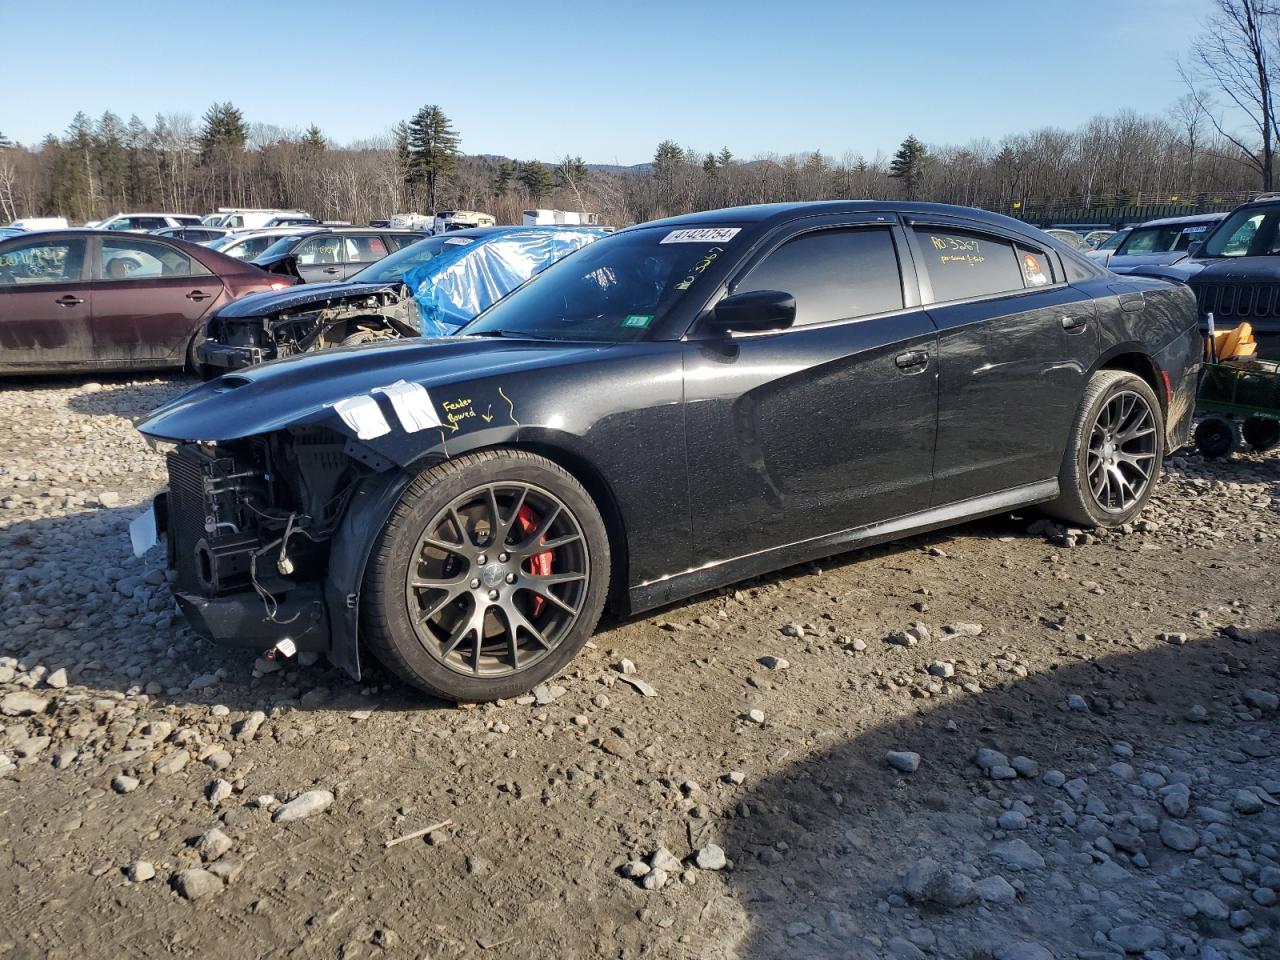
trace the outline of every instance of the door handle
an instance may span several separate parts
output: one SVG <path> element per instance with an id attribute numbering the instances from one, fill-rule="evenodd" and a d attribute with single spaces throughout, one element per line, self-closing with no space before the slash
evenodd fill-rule
<path id="1" fill-rule="evenodd" d="M 84 303 L 84 300 L 69 294 L 59 298 L 55 302 L 60 305 L 66 307 L 76 306 Z"/>
<path id="2" fill-rule="evenodd" d="M 336 274 L 340 272 L 340 268 L 336 267 L 327 267 L 323 272 L 327 274 Z"/>
<path id="3" fill-rule="evenodd" d="M 211 295 L 207 294 L 200 290 L 194 290 L 186 294 L 186 298 L 198 302 L 210 297 Z"/>
<path id="4" fill-rule="evenodd" d="M 1068 332 L 1077 331 L 1082 331 L 1087 327 L 1088 321 L 1087 317 L 1079 315 L 1069 315 L 1061 317 L 1060 321 L 1063 329 Z"/>
<path id="5" fill-rule="evenodd" d="M 929 354 L 924 351 L 910 351 L 896 356 L 895 361 L 898 368 L 911 373 L 921 372 L 928 366 Z"/>

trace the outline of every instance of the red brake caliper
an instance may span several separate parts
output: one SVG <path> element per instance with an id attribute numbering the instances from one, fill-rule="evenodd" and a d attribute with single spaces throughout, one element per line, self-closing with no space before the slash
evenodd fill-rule
<path id="1" fill-rule="evenodd" d="M 552 571 L 553 551 L 546 551 L 531 558 L 530 565 L 532 574 L 536 576 L 549 576 Z M 540 521 L 536 514 L 527 506 L 522 505 L 517 514 L 517 523 L 522 533 L 527 535 L 536 529 Z M 541 596 L 535 596 L 533 603 L 533 615 L 537 616 L 546 601 Z M 545 533 L 541 539 L 545 542 Z"/>

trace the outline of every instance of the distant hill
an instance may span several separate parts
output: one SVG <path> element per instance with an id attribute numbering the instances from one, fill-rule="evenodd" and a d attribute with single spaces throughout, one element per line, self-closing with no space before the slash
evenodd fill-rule
<path id="1" fill-rule="evenodd" d="M 646 162 L 632 165 L 602 164 L 587 163 L 587 169 L 594 172 L 621 174 L 649 174 L 652 170 L 652 163 Z M 522 162 L 505 156 L 488 154 L 478 154 L 473 157 L 495 163 L 509 162 L 514 163 Z M 558 161 L 540 161 L 551 170 L 558 166 Z"/>

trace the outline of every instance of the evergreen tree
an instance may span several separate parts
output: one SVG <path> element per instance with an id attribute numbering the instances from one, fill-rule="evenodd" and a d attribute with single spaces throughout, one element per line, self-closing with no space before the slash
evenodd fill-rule
<path id="1" fill-rule="evenodd" d="M 702 166 L 705 175 L 709 178 L 715 178 L 718 173 L 719 165 L 715 154 L 708 152 L 703 159 Z"/>
<path id="2" fill-rule="evenodd" d="M 244 120 L 242 112 L 229 102 L 212 104 L 202 119 L 202 127 L 199 139 L 199 146 L 202 162 L 207 163 L 214 160 L 223 160 L 243 150 L 246 145 L 248 137 L 248 128 Z"/>
<path id="3" fill-rule="evenodd" d="M 533 160 L 522 164 L 519 173 L 519 178 L 535 204 L 539 202 L 552 191 L 554 184 L 552 176 L 544 164 L 537 160 Z"/>
<path id="4" fill-rule="evenodd" d="M 321 130 L 313 123 L 309 127 L 302 139 L 302 144 L 309 152 L 320 153 L 324 151 L 328 145 L 327 141 Z"/>
<path id="5" fill-rule="evenodd" d="M 664 140 L 657 146 L 652 166 L 652 174 L 657 186 L 657 194 L 658 204 L 661 212 L 671 213 L 675 189 L 675 180 L 678 172 L 686 163 L 685 151 L 673 140 Z"/>
<path id="6" fill-rule="evenodd" d="M 410 182 L 425 184 L 427 195 L 428 213 L 435 213 L 438 185 L 453 174 L 458 164 L 460 138 L 441 109 L 435 105 L 424 105 L 408 123 L 407 140 L 410 160 L 408 177 Z"/>
<path id="7" fill-rule="evenodd" d="M 585 187 L 590 175 L 590 171 L 581 156 L 570 157 L 566 156 L 559 164 L 556 171 L 558 181 L 564 186 L 570 187 L 580 191 Z"/>
<path id="8" fill-rule="evenodd" d="M 122 209 L 128 205 L 128 155 L 125 144 L 125 129 L 122 120 L 108 109 L 99 119 L 93 133 L 93 148 L 98 176 L 100 194 L 108 206 L 114 209 Z"/>
<path id="9" fill-rule="evenodd" d="M 917 188 L 930 159 L 924 145 L 913 135 L 909 135 L 903 142 L 890 163 L 889 176 L 902 182 L 905 198 L 914 199 Z"/>
<path id="10" fill-rule="evenodd" d="M 511 162 L 504 159 L 498 165 L 493 177 L 492 186 L 493 192 L 498 196 L 505 195 L 516 175 L 516 166 Z"/>
<path id="11" fill-rule="evenodd" d="M 720 167 L 725 167 L 732 163 L 734 158 L 733 155 L 727 146 L 723 146 L 717 156 L 717 162 Z"/>
<path id="12" fill-rule="evenodd" d="M 0 149 L 6 149 L 14 146 L 14 142 L 2 133 L 4 132 L 0 132 Z"/>
<path id="13" fill-rule="evenodd" d="M 130 206 L 164 206 L 155 202 L 156 191 L 154 187 L 158 179 L 154 162 L 156 152 L 152 149 L 151 134 L 145 123 L 134 113 L 130 118 L 125 131 L 125 144 L 128 158 L 127 191 Z"/>

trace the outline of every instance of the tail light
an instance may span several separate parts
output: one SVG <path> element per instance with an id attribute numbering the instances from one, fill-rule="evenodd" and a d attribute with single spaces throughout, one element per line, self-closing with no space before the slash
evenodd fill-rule
<path id="1" fill-rule="evenodd" d="M 273 291 L 277 291 L 285 289 L 289 285 L 283 282 L 274 282 L 270 284 L 270 289 Z"/>

